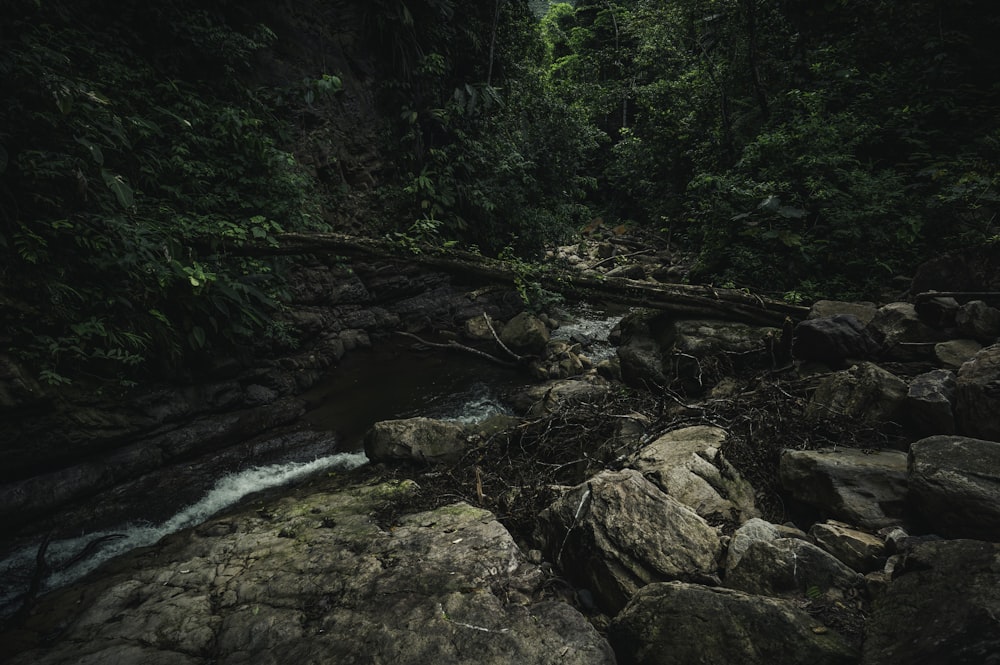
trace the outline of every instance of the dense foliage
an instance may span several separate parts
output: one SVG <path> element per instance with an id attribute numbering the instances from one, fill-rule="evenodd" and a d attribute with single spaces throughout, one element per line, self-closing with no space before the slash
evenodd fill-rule
<path id="1" fill-rule="evenodd" d="M 611 214 L 663 229 L 701 254 L 701 274 L 717 281 L 789 291 L 789 297 L 869 294 L 894 274 L 911 270 L 919 259 L 944 247 L 996 241 L 997 179 L 1000 174 L 1000 54 L 991 45 L 1000 23 L 1000 10 L 991 2 L 922 0 L 902 4 L 891 0 L 761 0 L 591 1 L 553 5 L 542 23 L 549 50 L 549 79 L 554 90 L 582 110 L 610 140 L 600 162 L 598 203 Z"/>
<path id="2" fill-rule="evenodd" d="M 318 226 L 308 184 L 289 153 L 280 147 L 281 121 L 274 117 L 275 107 L 241 82 L 255 53 L 272 42 L 274 34 L 233 5 L 222 4 L 210 12 L 199 3 L 179 1 L 146 5 L 96 2 L 51 3 L 15 2 L 5 22 L 0 71 L 3 80 L 0 233 L 3 327 L 7 344 L 38 366 L 41 378 L 59 383 L 82 371 L 131 379 L 141 370 L 170 371 L 220 343 L 247 344 L 252 337 L 279 334 L 267 316 L 281 283 L 272 278 L 277 264 L 226 254 L 248 243 L 268 243 L 283 229 L 309 229 Z M 338 81 L 330 77 L 312 82 L 317 94 L 332 93 Z"/>
<path id="3" fill-rule="evenodd" d="M 580 0 L 573 4 L 523 0 L 301 0 L 289 3 L 175 0 L 147 3 L 94 0 L 11 0 L 0 20 L 0 334 L 4 344 L 52 384 L 86 373 L 132 381 L 152 373 L 171 376 L 214 356 L 295 342 L 275 315 L 282 298 L 282 262 L 260 254 L 283 231 L 326 230 L 358 186 L 337 159 L 350 150 L 331 146 L 344 107 L 370 97 L 376 113 L 360 136 L 371 137 L 373 158 L 358 171 L 370 197 L 360 215 L 369 234 L 386 235 L 412 251 L 459 242 L 492 254 L 530 258 L 598 216 L 645 227 L 700 255 L 697 279 L 770 289 L 793 298 L 866 294 L 941 248 L 995 242 L 1000 171 L 1000 52 L 991 47 L 1000 12 L 985 0 L 769 0 Z M 334 155 L 321 164 L 303 164 L 302 154 Z M 316 24 L 308 35 L 294 29 L 295 22 Z M 295 54 L 316 49 L 308 67 Z M 353 61 L 335 54 L 354 49 Z"/>

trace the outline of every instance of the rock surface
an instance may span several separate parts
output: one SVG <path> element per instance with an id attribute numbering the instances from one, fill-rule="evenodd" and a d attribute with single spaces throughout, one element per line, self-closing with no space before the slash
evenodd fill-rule
<path id="1" fill-rule="evenodd" d="M 917 441 L 911 446 L 908 463 L 909 498 L 918 514 L 935 532 L 945 536 L 1000 541 L 1000 442 L 953 436 L 934 436 Z"/>
<path id="2" fill-rule="evenodd" d="M 125 663 L 207 665 L 302 663 L 369 664 L 481 663 L 614 664 L 607 644 L 579 612 L 561 601 L 540 598 L 545 574 L 527 560 L 505 529 L 487 512 L 462 503 L 405 517 L 390 530 L 373 523 L 371 511 L 386 501 L 406 500 L 414 485 L 402 484 L 358 485 L 288 497 L 249 512 L 216 518 L 197 528 L 173 535 L 155 547 L 125 555 L 104 569 L 99 581 L 71 586 L 41 601 L 21 638 L 41 637 L 59 625 L 59 642 L 17 654 L 11 662 L 17 665 Z"/>
<path id="3" fill-rule="evenodd" d="M 958 373 L 956 392 L 956 415 L 959 433 L 971 437 L 1000 441 L 1000 417 L 996 417 L 1000 410 L 1000 343 L 981 349 L 970 361 L 962 365 Z"/>
<path id="4" fill-rule="evenodd" d="M 771 541 L 758 541 L 751 543 L 734 567 L 726 572 L 725 585 L 752 594 L 768 596 L 792 595 L 801 597 L 809 593 L 815 595 L 831 593 L 842 596 L 843 592 L 861 586 L 863 578 L 833 556 L 815 545 L 797 538 L 781 538 Z"/>
<path id="5" fill-rule="evenodd" d="M 997 665 L 1000 661 L 1000 544 L 966 540 L 929 542 L 917 545 L 909 552 L 888 589 L 875 603 L 869 622 L 862 665 L 897 665 L 901 663 L 938 663 L 952 665 Z"/>
<path id="6" fill-rule="evenodd" d="M 537 537 L 549 559 L 560 566 L 578 586 L 591 590 L 601 608 L 612 615 L 621 609 L 639 589 L 649 583 L 672 580 L 703 581 L 716 579 L 721 545 L 717 532 L 692 510 L 664 493 L 635 470 L 627 469 L 619 472 L 603 471 L 589 481 L 571 489 L 539 515 Z"/>
<path id="7" fill-rule="evenodd" d="M 857 663 L 857 654 L 841 637 L 789 601 L 752 595 L 733 590 L 675 582 L 651 584 L 641 590 L 611 624 L 609 636 L 622 665 L 693 665 L 698 663 L 756 665 L 853 665 Z"/>
<path id="8" fill-rule="evenodd" d="M 882 569 L 886 560 L 886 547 L 883 539 L 875 535 L 852 528 L 848 525 L 833 521 L 813 525 L 809 534 L 817 545 L 834 556 L 843 563 L 859 573 L 867 573 Z"/>
<path id="9" fill-rule="evenodd" d="M 939 369 L 916 376 L 909 384 L 905 406 L 907 429 L 916 436 L 923 437 L 938 434 L 951 434 L 955 432 L 955 422 L 953 410 L 956 381 L 954 372 L 946 369 Z"/>
<path id="10" fill-rule="evenodd" d="M 781 458 L 779 468 L 780 483 L 795 499 L 821 509 L 837 519 L 869 529 L 877 529 L 898 524 L 902 521 L 905 511 L 907 487 L 907 455 L 901 451 L 885 450 L 868 452 L 855 449 L 828 449 L 815 451 L 786 451 Z"/>
<path id="11" fill-rule="evenodd" d="M 863 362 L 836 373 L 821 381 L 806 409 L 806 417 L 815 421 L 834 416 L 843 416 L 872 423 L 893 421 L 899 418 L 905 405 L 908 387 L 905 382 L 874 363 Z"/>
<path id="12" fill-rule="evenodd" d="M 831 316 L 811 318 L 801 322 L 795 327 L 792 350 L 794 357 L 804 360 L 812 360 L 822 362 L 836 369 L 845 368 L 847 360 L 862 360 L 873 356 L 878 350 L 877 344 L 865 328 L 865 324 L 853 315 L 847 314 L 836 314 Z"/>
<path id="13" fill-rule="evenodd" d="M 365 454 L 373 461 L 406 460 L 433 463 L 444 463 L 457 460 L 465 450 L 467 434 L 465 428 L 458 424 L 421 417 L 383 421 L 376 423 L 365 436 Z"/>
<path id="14" fill-rule="evenodd" d="M 749 485 L 723 456 L 720 450 L 728 434 L 719 427 L 695 426 L 672 431 L 663 435 L 637 453 L 630 462 L 630 466 L 640 471 L 666 493 L 692 509 L 705 519 L 721 519 L 738 523 L 759 515 L 755 504 L 753 487 Z"/>

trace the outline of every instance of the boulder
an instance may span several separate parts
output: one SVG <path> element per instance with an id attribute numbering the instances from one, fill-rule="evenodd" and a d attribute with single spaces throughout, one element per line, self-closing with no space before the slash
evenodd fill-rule
<path id="1" fill-rule="evenodd" d="M 831 375 L 820 382 L 805 410 L 806 419 L 820 420 L 836 415 L 871 423 L 889 422 L 898 420 L 905 405 L 908 387 L 904 381 L 874 363 L 863 362 Z"/>
<path id="2" fill-rule="evenodd" d="M 939 365 L 947 369 L 958 369 L 966 362 L 971 359 L 981 350 L 982 346 L 980 343 L 974 340 L 962 339 L 956 339 L 936 344 L 934 350 L 935 357 Z"/>
<path id="3" fill-rule="evenodd" d="M 953 436 L 932 436 L 913 443 L 909 455 L 909 498 L 917 512 L 931 529 L 944 536 L 1000 541 L 1000 442 Z"/>
<path id="4" fill-rule="evenodd" d="M 811 451 L 787 450 L 782 454 L 779 466 L 779 476 L 782 486 L 795 499 L 815 507 L 825 514 L 854 525 L 874 530 L 901 523 L 904 515 L 907 490 L 907 453 L 892 450 L 868 451 L 844 448 Z"/>
<path id="5" fill-rule="evenodd" d="M 834 598 L 841 598 L 850 590 L 863 586 L 863 576 L 847 566 L 832 555 L 809 542 L 796 538 L 780 538 L 770 541 L 759 540 L 750 544 L 733 568 L 726 571 L 725 585 L 748 593 L 767 596 L 787 595 L 817 597 L 821 594 Z"/>
<path id="6" fill-rule="evenodd" d="M 882 538 L 839 522 L 830 521 L 823 523 L 816 523 L 810 530 L 809 534 L 818 546 L 852 569 L 863 574 L 883 569 L 887 556 L 886 545 Z"/>
<path id="7" fill-rule="evenodd" d="M 555 411 L 568 402 L 588 400 L 599 400 L 608 394 L 611 388 L 605 379 L 594 374 L 586 374 L 577 377 L 553 380 L 531 386 L 510 396 L 508 401 L 515 410 L 533 417 L 538 417 Z"/>
<path id="8" fill-rule="evenodd" d="M 827 300 L 819 300 L 812 305 L 807 318 L 812 319 L 831 317 L 838 315 L 849 315 L 855 317 L 863 326 L 867 326 L 875 316 L 878 308 L 873 302 L 851 302 Z"/>
<path id="9" fill-rule="evenodd" d="M 876 600 L 869 617 L 861 665 L 897 665 L 901 663 L 939 663 L 951 665 L 996 665 L 1000 660 L 1000 544 L 966 540 L 923 542 L 908 552 L 890 585 Z"/>
<path id="10" fill-rule="evenodd" d="M 692 665 L 697 663 L 757 665 L 855 665 L 859 656 L 845 639 L 790 601 L 751 595 L 730 589 L 714 588 L 679 582 L 650 584 L 639 592 L 611 624 L 608 635 L 621 663 L 632 665 Z"/>
<path id="11" fill-rule="evenodd" d="M 960 306 L 957 300 L 952 297 L 931 297 L 918 300 L 915 304 L 915 310 L 919 318 L 928 325 L 935 328 L 951 328 L 955 326 L 957 314 Z"/>
<path id="12" fill-rule="evenodd" d="M 494 337 L 493 332 L 496 328 L 496 323 L 493 324 L 493 330 L 491 330 L 491 322 L 488 322 L 482 314 L 465 320 L 463 327 L 463 334 L 467 339 L 478 342 L 493 341 Z"/>
<path id="13" fill-rule="evenodd" d="M 618 472 L 604 471 L 590 480 L 567 491 L 539 515 L 536 536 L 548 558 L 557 564 L 576 585 L 590 590 L 600 607 L 610 615 L 617 613 L 642 586 L 653 582 L 673 580 L 716 581 L 721 547 L 718 533 L 691 509 L 661 491 L 637 471 L 628 469 Z"/>
<path id="14" fill-rule="evenodd" d="M 905 407 L 906 417 L 905 422 L 909 431 L 919 437 L 923 437 L 938 434 L 951 434 L 955 432 L 955 421 L 953 411 L 956 381 L 954 372 L 946 369 L 938 369 L 915 377 L 909 384 Z"/>
<path id="15" fill-rule="evenodd" d="M 721 427 L 695 426 L 672 431 L 663 435 L 634 455 L 628 464 L 641 472 L 664 492 L 691 508 L 703 518 L 740 523 L 750 518 L 759 516 L 754 497 L 754 489 L 724 457 L 720 449 L 728 434 Z"/>
<path id="16" fill-rule="evenodd" d="M 757 326 L 738 322 L 711 320 L 681 320 L 674 323 L 674 350 L 700 358 L 724 353 L 735 354 L 746 354 L 766 351 L 765 340 L 780 338 L 781 330 L 776 328 Z"/>
<path id="17" fill-rule="evenodd" d="M 467 433 L 463 425 L 422 417 L 382 421 L 374 424 L 365 437 L 365 453 L 373 462 L 406 460 L 436 463 L 446 463 L 456 461 L 464 452 L 467 446 Z"/>
<path id="18" fill-rule="evenodd" d="M 962 334 L 981 342 L 989 344 L 996 342 L 1000 334 L 1000 310 L 979 300 L 965 303 L 956 314 L 956 323 L 959 330 Z"/>
<path id="19" fill-rule="evenodd" d="M 1000 343 L 981 349 L 970 361 L 962 365 L 957 378 L 955 407 L 958 433 L 971 437 L 995 440 L 1000 440 L 1000 419 L 997 415 L 1000 411 Z"/>
<path id="20" fill-rule="evenodd" d="M 753 543 L 759 541 L 768 542 L 783 538 L 799 538 L 803 540 L 807 537 L 805 533 L 796 528 L 782 525 L 776 525 L 759 518 L 751 518 L 737 529 L 731 537 L 727 551 L 725 569 L 727 574 L 738 564 L 740 559 Z"/>
<path id="21" fill-rule="evenodd" d="M 666 313 L 649 310 L 637 310 L 624 317 L 618 327 L 619 340 L 617 354 L 619 360 L 622 380 L 627 384 L 635 387 L 666 386 L 669 382 L 664 366 L 664 351 L 673 345 L 673 318 Z"/>
<path id="22" fill-rule="evenodd" d="M 868 326 L 869 331 L 880 344 L 885 354 L 892 359 L 903 360 L 912 359 L 913 355 L 906 347 L 900 345 L 934 343 L 947 340 L 945 333 L 930 326 L 921 320 L 913 303 L 897 302 L 888 304 L 880 308 Z"/>
<path id="23" fill-rule="evenodd" d="M 255 663 L 396 663 L 400 665 L 479 663 L 500 665 L 505 663 L 611 665 L 616 661 L 608 646 L 583 615 L 563 601 L 546 599 L 547 575 L 521 552 L 511 536 L 489 512 L 460 503 L 399 518 L 390 530 L 381 528 L 373 517 L 382 505 L 410 502 L 416 487 L 412 482 L 356 485 L 345 479 L 325 479 L 326 487 L 249 507 L 171 536 L 152 547 L 125 555 L 103 568 L 101 577 L 61 590 L 39 601 L 28 628 L 45 643 L 16 655 L 4 652 L 16 665 L 60 665 L 68 663 L 183 663 L 187 665 Z"/>
<path id="24" fill-rule="evenodd" d="M 518 353 L 538 355 L 542 354 L 550 338 L 549 331 L 543 322 L 531 313 L 521 312 L 506 323 L 500 333 L 501 341 L 512 350 Z"/>
<path id="25" fill-rule="evenodd" d="M 832 316 L 808 319 L 799 323 L 794 330 L 792 350 L 793 356 L 798 359 L 823 362 L 833 368 L 839 369 L 847 366 L 849 360 L 861 360 L 874 356 L 878 350 L 878 346 L 860 320 L 849 314 L 837 314 Z"/>

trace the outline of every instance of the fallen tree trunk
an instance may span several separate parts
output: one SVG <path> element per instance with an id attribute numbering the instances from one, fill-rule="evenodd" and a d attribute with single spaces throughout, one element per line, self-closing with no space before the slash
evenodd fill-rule
<path id="1" fill-rule="evenodd" d="M 807 308 L 763 297 L 741 290 L 679 284 L 668 284 L 607 277 L 595 272 L 580 272 L 548 263 L 535 270 L 516 270 L 505 262 L 462 251 L 433 249 L 416 253 L 392 241 L 356 237 L 330 233 L 311 234 L 284 234 L 279 237 L 279 246 L 252 250 L 259 255 L 338 253 L 348 255 L 365 255 L 420 264 L 442 270 L 505 283 L 534 282 L 543 288 L 572 298 L 601 300 L 674 312 L 687 317 L 720 318 L 758 324 L 780 326 L 789 318 L 795 321 L 804 319 L 809 312 Z"/>

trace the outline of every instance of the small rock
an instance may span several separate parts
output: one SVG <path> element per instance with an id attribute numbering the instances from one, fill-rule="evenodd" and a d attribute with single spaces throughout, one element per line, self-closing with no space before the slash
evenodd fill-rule
<path id="1" fill-rule="evenodd" d="M 549 341 L 549 330 L 538 318 L 527 312 L 522 312 L 513 318 L 504 325 L 500 334 L 502 342 L 516 352 L 541 355 Z"/>
<path id="2" fill-rule="evenodd" d="M 852 569 L 862 574 L 882 570 L 887 555 L 884 541 L 877 536 L 851 527 L 842 523 L 830 521 L 825 523 L 813 525 L 809 533 L 818 546 Z"/>
<path id="3" fill-rule="evenodd" d="M 946 369 L 959 369 L 961 365 L 971 359 L 981 350 L 982 345 L 975 340 L 959 339 L 939 343 L 935 345 L 934 350 L 935 356 L 939 364 Z"/>

